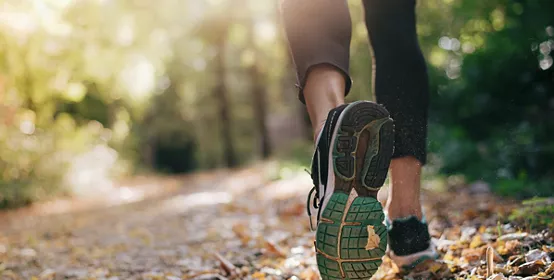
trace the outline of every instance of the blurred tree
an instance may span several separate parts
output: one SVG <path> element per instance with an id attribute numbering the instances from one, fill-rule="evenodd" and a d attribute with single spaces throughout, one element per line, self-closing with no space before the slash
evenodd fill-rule
<path id="1" fill-rule="evenodd" d="M 197 162 L 195 153 L 196 147 L 196 140 L 194 136 L 191 132 L 192 129 L 190 123 L 182 113 L 183 102 L 179 92 L 179 83 L 184 80 L 181 74 L 182 66 L 175 62 L 173 62 L 166 67 L 167 83 L 158 95 L 154 96 L 148 111 L 137 132 L 140 133 L 142 141 L 142 156 L 150 165 L 158 170 L 173 173 L 182 173 L 191 171 L 197 168 Z"/>
<path id="2" fill-rule="evenodd" d="M 236 155 L 232 133 L 231 106 L 229 100 L 229 91 L 227 87 L 227 73 L 226 62 L 227 44 L 229 32 L 229 26 L 231 22 L 231 18 L 221 12 L 219 13 L 214 13 L 204 19 L 199 32 L 206 42 L 214 47 L 214 54 L 212 63 L 215 75 L 215 86 L 213 90 L 215 102 L 218 109 L 219 118 L 221 133 L 221 144 L 223 147 L 223 156 L 228 167 L 234 167 L 239 163 Z"/>
<path id="3" fill-rule="evenodd" d="M 246 13 L 239 14 L 238 20 L 243 21 L 247 28 L 247 34 L 246 47 L 252 56 L 248 71 L 251 87 L 251 95 L 254 114 L 258 135 L 260 137 L 261 147 L 261 155 L 264 159 L 269 157 L 271 153 L 271 143 L 267 125 L 267 105 L 266 92 L 267 84 L 266 79 L 261 72 L 261 65 L 260 52 L 256 45 L 254 28 L 256 24 L 255 15 L 251 8 L 251 4 L 247 0 L 242 0 L 242 5 L 238 6 L 243 8 L 247 6 Z"/>

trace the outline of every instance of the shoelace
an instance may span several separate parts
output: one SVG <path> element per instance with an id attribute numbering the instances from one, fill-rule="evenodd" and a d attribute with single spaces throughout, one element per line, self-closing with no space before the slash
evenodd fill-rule
<path id="1" fill-rule="evenodd" d="M 310 202 L 314 208 L 314 209 L 318 209 L 318 217 L 319 219 L 319 214 L 321 203 L 319 199 L 319 187 L 314 185 L 313 187 L 308 194 L 306 206 L 308 215 L 309 216 L 310 230 L 313 231 L 315 230 L 314 225 L 313 227 L 312 215 L 310 207 Z M 312 175 L 306 168 L 305 170 L 308 174 Z M 312 195 L 315 193 L 315 196 Z M 311 202 L 309 201 L 312 200 Z"/>

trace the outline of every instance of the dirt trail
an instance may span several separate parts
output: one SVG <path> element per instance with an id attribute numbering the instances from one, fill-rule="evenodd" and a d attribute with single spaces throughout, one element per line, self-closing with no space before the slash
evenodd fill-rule
<path id="1" fill-rule="evenodd" d="M 277 180 L 270 180 L 278 167 L 274 164 L 261 165 L 236 171 L 221 171 L 180 179 L 181 186 L 145 200 L 117 206 L 103 207 L 61 214 L 35 215 L 28 213 L 13 213 L 0 216 L 0 279 L 270 279 L 317 279 L 313 247 L 313 233 L 309 232 L 305 208 L 305 196 L 312 184 L 306 174 L 294 172 Z M 498 203 L 489 193 L 472 193 L 468 190 L 443 193 L 426 193 L 424 200 L 433 235 L 437 237 L 442 261 L 427 265 L 423 271 L 413 273 L 407 279 L 480 279 L 484 272 L 482 263 L 488 243 L 498 254 L 497 264 L 507 263 L 510 255 L 523 255 L 528 249 L 539 248 L 551 256 L 554 251 L 550 233 L 535 234 L 519 233 L 510 224 L 498 225 L 498 217 L 513 207 Z M 396 268 L 386 259 L 385 263 L 375 279 L 399 279 Z M 532 275 L 548 272 L 548 266 L 554 271 L 552 261 L 546 260 Z M 510 244 L 499 242 L 500 235 L 513 235 Z M 506 274 L 517 274 L 514 270 Z"/>

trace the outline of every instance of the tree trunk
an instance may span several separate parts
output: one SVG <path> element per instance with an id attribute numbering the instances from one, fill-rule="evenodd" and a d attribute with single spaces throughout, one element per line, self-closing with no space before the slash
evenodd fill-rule
<path id="1" fill-rule="evenodd" d="M 247 48 L 250 48 L 254 51 L 255 57 L 253 64 L 249 67 L 249 74 L 251 82 L 251 91 L 253 110 L 255 114 L 256 127 L 261 144 L 260 151 L 262 158 L 267 159 L 272 152 L 270 138 L 266 122 L 267 118 L 267 105 L 265 77 L 261 72 L 259 64 L 260 62 L 259 52 L 255 44 L 254 37 L 254 26 L 255 22 L 252 20 L 246 24 L 248 24 L 248 34 Z"/>
<path id="2" fill-rule="evenodd" d="M 230 107 L 228 99 L 228 90 L 226 84 L 225 53 L 225 51 L 227 32 L 226 28 L 221 34 L 216 43 L 216 52 L 215 61 L 217 86 L 215 88 L 215 96 L 217 100 L 219 108 L 219 118 L 221 122 L 221 132 L 223 147 L 224 159 L 227 167 L 233 167 L 237 166 L 238 162 L 235 151 L 233 142 L 230 112 Z"/>
<path id="3" fill-rule="evenodd" d="M 266 92 L 263 81 L 263 78 L 259 70 L 258 62 L 255 62 L 253 66 L 251 66 L 250 70 L 250 74 L 252 82 L 252 95 L 254 102 L 254 109 L 256 121 L 256 125 L 261 142 L 261 150 L 262 158 L 266 159 L 270 156 L 271 152 L 271 146 L 270 142 L 269 135 L 266 123 L 267 109 Z"/>

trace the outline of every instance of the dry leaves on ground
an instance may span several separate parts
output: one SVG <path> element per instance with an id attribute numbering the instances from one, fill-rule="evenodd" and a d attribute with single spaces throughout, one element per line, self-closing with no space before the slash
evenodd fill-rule
<path id="1" fill-rule="evenodd" d="M 305 211 L 305 196 L 310 187 L 310 179 L 302 173 L 277 181 L 267 181 L 268 168 L 276 168 L 266 165 L 238 171 L 221 172 L 197 181 L 186 181 L 181 191 L 156 200 L 60 217 L 47 217 L 36 219 L 25 229 L 0 234 L 0 279 L 214 279 L 319 279 L 313 246 L 314 234 L 310 232 Z M 554 244 L 552 232 L 547 229 L 529 232 L 504 221 L 514 204 L 501 201 L 488 193 L 473 193 L 469 190 L 460 189 L 451 193 L 425 193 L 424 201 L 430 228 L 440 256 L 439 260 L 422 263 L 407 275 L 402 275 L 391 261 L 386 258 L 375 279 L 554 279 Z"/>

